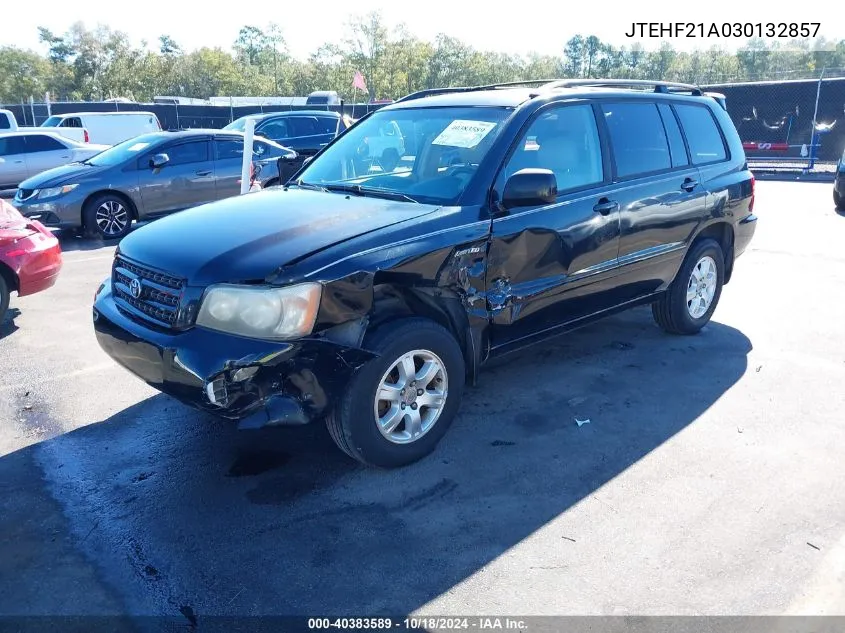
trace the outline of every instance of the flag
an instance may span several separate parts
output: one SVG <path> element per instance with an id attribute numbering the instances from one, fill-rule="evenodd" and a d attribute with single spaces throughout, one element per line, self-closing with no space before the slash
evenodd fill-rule
<path id="1" fill-rule="evenodd" d="M 352 86 L 354 88 L 362 91 L 367 92 L 367 88 L 364 76 L 362 74 L 360 71 L 356 71 L 353 79 Z"/>

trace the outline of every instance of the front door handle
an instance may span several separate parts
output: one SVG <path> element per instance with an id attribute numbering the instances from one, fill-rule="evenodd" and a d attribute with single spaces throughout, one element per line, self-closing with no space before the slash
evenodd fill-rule
<path id="1" fill-rule="evenodd" d="M 698 185 L 697 181 L 693 179 L 688 177 L 683 182 L 681 186 L 682 189 L 688 192 L 690 192 Z"/>
<path id="2" fill-rule="evenodd" d="M 603 215 L 607 215 L 614 211 L 618 210 L 619 206 L 618 202 L 607 198 L 602 198 L 593 208 L 594 211 Z"/>
<path id="3" fill-rule="evenodd" d="M 207 176 L 211 174 L 211 171 L 209 170 L 199 170 L 195 172 L 197 176 Z"/>

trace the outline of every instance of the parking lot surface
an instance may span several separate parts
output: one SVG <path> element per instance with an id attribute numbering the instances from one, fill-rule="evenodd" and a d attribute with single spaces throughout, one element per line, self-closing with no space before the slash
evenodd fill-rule
<path id="1" fill-rule="evenodd" d="M 668 337 L 653 324 L 649 309 L 637 309 L 507 359 L 483 373 L 478 387 L 468 389 L 459 417 L 433 457 L 392 473 L 362 468 L 336 450 L 323 426 L 238 432 L 231 424 L 194 411 L 149 388 L 109 360 L 95 342 L 91 325 L 92 293 L 109 272 L 114 246 L 64 238 L 65 265 L 57 286 L 44 293 L 12 301 L 12 312 L 0 329 L 0 614 L 167 614 L 192 618 L 218 614 L 376 615 L 381 614 L 726 614 L 845 613 L 845 417 L 845 218 L 833 210 L 829 184 L 764 182 L 757 184 L 758 233 L 723 294 L 712 323 L 697 337 Z"/>

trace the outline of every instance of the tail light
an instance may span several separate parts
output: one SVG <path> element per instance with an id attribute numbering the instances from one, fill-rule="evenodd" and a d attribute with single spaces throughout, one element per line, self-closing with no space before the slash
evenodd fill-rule
<path id="1" fill-rule="evenodd" d="M 89 134 L 87 129 L 84 129 L 84 141 L 85 143 L 89 143 L 90 141 Z"/>
<path id="2" fill-rule="evenodd" d="M 751 176 L 751 195 L 749 205 L 749 213 L 753 211 L 754 204 L 755 198 L 756 180 L 753 174 Z"/>

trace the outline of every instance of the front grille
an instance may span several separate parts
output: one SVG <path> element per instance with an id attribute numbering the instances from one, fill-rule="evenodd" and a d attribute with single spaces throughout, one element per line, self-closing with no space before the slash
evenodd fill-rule
<path id="1" fill-rule="evenodd" d="M 178 277 L 158 271 L 128 260 L 122 256 L 115 256 L 112 273 L 112 290 L 118 307 L 129 313 L 168 328 L 176 328 L 185 281 Z"/>

